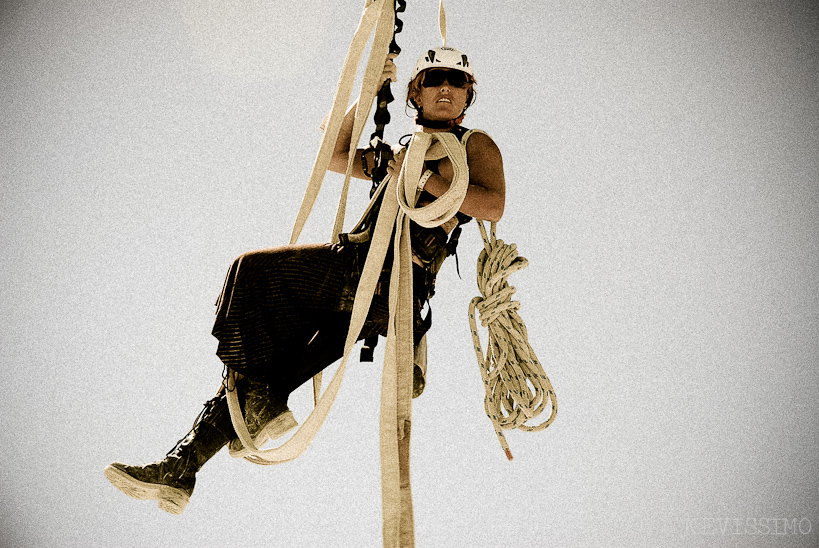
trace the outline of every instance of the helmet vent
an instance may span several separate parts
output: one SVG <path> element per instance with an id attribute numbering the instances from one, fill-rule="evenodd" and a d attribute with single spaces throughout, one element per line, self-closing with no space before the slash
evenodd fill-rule
<path id="1" fill-rule="evenodd" d="M 423 71 L 432 68 L 447 68 L 461 71 L 471 76 L 473 75 L 473 70 L 466 54 L 451 47 L 438 47 L 429 49 L 421 55 L 414 68 L 412 75 L 413 80 Z"/>

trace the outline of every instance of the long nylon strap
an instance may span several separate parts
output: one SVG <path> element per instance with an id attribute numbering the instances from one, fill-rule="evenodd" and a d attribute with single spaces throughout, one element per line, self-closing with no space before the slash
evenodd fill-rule
<path id="1" fill-rule="evenodd" d="M 388 50 L 394 21 L 394 4 L 386 0 L 367 0 L 359 25 L 355 33 L 343 65 L 342 74 L 337 87 L 330 116 L 320 143 L 318 152 L 291 236 L 290 244 L 296 243 L 311 212 L 330 162 L 363 52 L 373 28 L 380 18 L 389 19 L 389 23 L 378 26 L 360 95 L 355 127 L 359 132 L 352 135 L 350 156 L 354 155 L 356 146 L 364 125 L 358 118 L 366 118 L 375 95 L 378 78 L 382 71 Z M 345 180 L 345 196 L 350 177 L 352 161 L 350 159 Z"/>
<path id="2" fill-rule="evenodd" d="M 384 547 L 413 546 L 411 493 L 408 480 L 408 453 L 401 451 L 401 444 L 408 444 L 411 404 L 413 350 L 412 341 L 412 267 L 409 232 L 409 219 L 426 226 L 436 226 L 452 217 L 458 210 L 465 196 L 469 178 L 465 149 L 454 135 L 416 133 L 413 137 L 398 181 L 390 176 L 385 182 L 386 188 L 369 253 L 367 257 L 353 307 L 353 321 L 366 316 L 389 244 L 389 238 L 395 226 L 394 246 L 399 251 L 394 254 L 390 287 L 390 316 L 382 384 L 380 431 L 382 464 L 382 499 L 384 518 Z M 352 333 L 361 326 L 351 325 L 343 360 L 319 404 L 292 439 L 279 448 L 261 451 L 252 444 L 241 416 L 235 391 L 227 393 L 236 401 L 231 407 L 231 414 L 239 437 L 253 456 L 247 459 L 261 464 L 291 460 L 302 453 L 287 451 L 288 446 L 321 412 L 325 416 L 338 390 L 355 337 Z M 452 161 L 456 176 L 449 190 L 436 201 L 446 207 L 414 207 L 417 183 L 425 159 L 440 159 L 442 153 Z"/>
<path id="3" fill-rule="evenodd" d="M 305 451 L 322 425 L 337 394 L 349 355 L 365 320 L 377 281 L 377 275 L 363 273 L 354 307 L 343 359 L 326 391 L 304 423 L 289 440 L 281 446 L 263 451 L 256 447 L 246 429 L 235 391 L 228 392 L 231 414 L 236 432 L 243 445 L 253 456 L 246 459 L 261 463 L 280 463 L 295 459 Z M 374 0 L 367 3 L 346 58 L 330 115 L 302 204 L 296 220 L 290 242 L 296 243 L 318 195 L 324 175 L 327 170 L 341 125 L 360 59 L 375 23 L 394 17 L 393 3 L 386 0 Z M 375 77 L 365 75 L 365 82 L 376 82 L 383 69 L 392 29 L 392 23 L 379 25 L 374 40 L 373 50 L 377 47 L 382 51 L 380 65 L 370 62 L 367 67 L 373 72 L 377 70 Z M 362 89 L 362 100 L 375 95 Z M 351 143 L 352 155 L 357 142 L 355 134 Z M 349 183 L 350 168 L 345 178 L 345 189 Z M 377 55 L 374 50 L 370 56 Z M 361 102 L 358 109 L 363 110 Z"/>

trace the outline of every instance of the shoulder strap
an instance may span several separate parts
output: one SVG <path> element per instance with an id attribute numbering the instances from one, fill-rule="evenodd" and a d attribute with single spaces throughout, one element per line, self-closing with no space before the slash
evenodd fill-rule
<path id="1" fill-rule="evenodd" d="M 463 136 L 470 131 L 466 128 L 462 126 L 458 125 L 449 130 L 449 132 L 456 136 L 459 140 L 462 140 Z"/>
<path id="2" fill-rule="evenodd" d="M 478 129 L 470 129 L 465 131 L 462 135 L 458 135 L 461 142 L 465 147 L 468 140 L 471 135 L 475 133 L 481 133 L 488 136 L 488 135 L 485 131 Z"/>

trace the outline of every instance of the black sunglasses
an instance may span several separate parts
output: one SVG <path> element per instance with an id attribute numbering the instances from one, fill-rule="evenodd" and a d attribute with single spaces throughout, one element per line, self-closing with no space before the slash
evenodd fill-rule
<path id="1" fill-rule="evenodd" d="M 458 88 L 464 88 L 468 86 L 469 82 L 468 75 L 461 71 L 441 69 L 431 69 L 426 72 L 421 86 L 427 88 L 441 86 L 446 80 L 452 86 Z"/>

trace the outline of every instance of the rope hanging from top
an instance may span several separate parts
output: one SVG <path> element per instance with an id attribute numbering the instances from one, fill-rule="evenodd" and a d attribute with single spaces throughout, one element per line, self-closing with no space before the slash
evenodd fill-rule
<path id="1" fill-rule="evenodd" d="M 442 39 L 442 45 L 445 46 L 447 45 L 446 17 L 444 5 L 444 0 L 440 0 L 439 7 L 439 26 L 440 32 Z"/>

